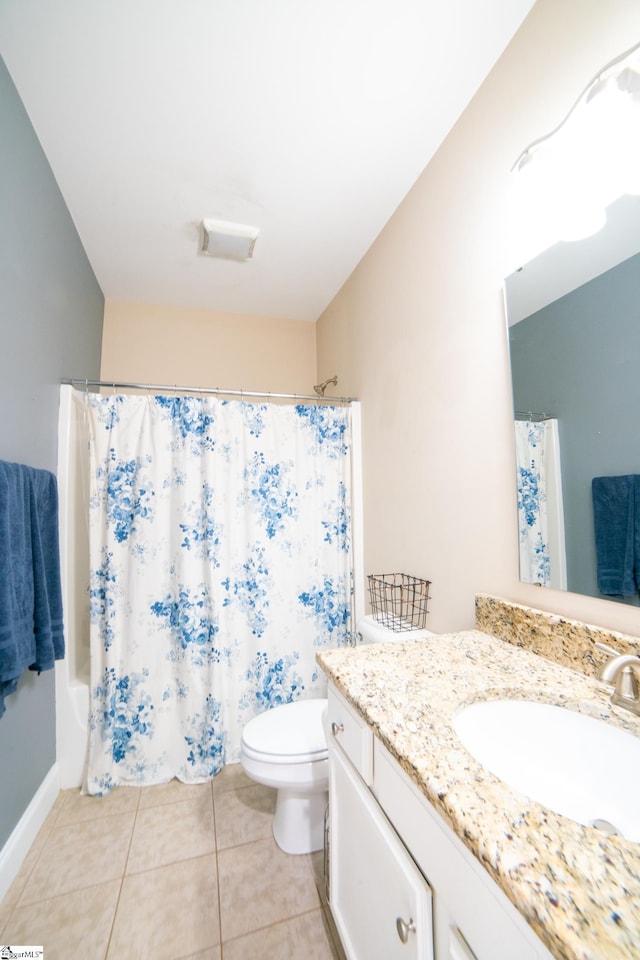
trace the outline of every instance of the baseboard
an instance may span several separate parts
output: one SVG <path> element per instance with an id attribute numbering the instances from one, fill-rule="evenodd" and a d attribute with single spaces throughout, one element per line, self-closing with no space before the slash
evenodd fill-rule
<path id="1" fill-rule="evenodd" d="M 0 852 L 0 902 L 3 899 L 16 876 L 27 854 L 55 801 L 60 790 L 60 776 L 57 763 L 55 763 L 41 784 L 18 823 Z"/>

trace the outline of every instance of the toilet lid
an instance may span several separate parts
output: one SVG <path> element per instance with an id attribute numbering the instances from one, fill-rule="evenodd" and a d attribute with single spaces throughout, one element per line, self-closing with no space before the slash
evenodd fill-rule
<path id="1" fill-rule="evenodd" d="M 279 705 L 253 718 L 244 727 L 242 738 L 243 744 L 249 751 L 275 758 L 296 758 L 297 762 L 318 759 L 327 753 L 326 735 L 323 721 L 327 706 L 327 699 L 311 699 Z"/>

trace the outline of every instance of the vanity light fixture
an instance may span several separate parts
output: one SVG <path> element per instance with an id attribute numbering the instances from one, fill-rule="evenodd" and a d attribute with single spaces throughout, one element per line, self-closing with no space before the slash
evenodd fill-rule
<path id="1" fill-rule="evenodd" d="M 605 65 L 587 85 L 560 124 L 549 133 L 535 140 L 522 151 L 512 168 L 512 172 L 518 172 L 532 159 L 537 149 L 557 134 L 570 120 L 572 116 L 580 107 L 590 103 L 600 94 L 606 91 L 610 96 L 618 93 L 629 94 L 635 105 L 640 105 L 640 42 Z"/>
<path id="2" fill-rule="evenodd" d="M 640 43 L 610 62 L 589 82 L 560 124 L 548 134 L 534 141 L 520 154 L 512 168 L 515 175 L 514 213 L 528 238 L 527 258 L 561 240 L 569 241 L 589 236 L 598 231 L 606 222 L 606 207 L 623 194 L 640 195 Z"/>
<path id="3" fill-rule="evenodd" d="M 221 220 L 203 219 L 200 252 L 205 255 L 216 258 L 239 261 L 246 261 L 252 259 L 256 240 L 259 233 L 259 228 Z"/>

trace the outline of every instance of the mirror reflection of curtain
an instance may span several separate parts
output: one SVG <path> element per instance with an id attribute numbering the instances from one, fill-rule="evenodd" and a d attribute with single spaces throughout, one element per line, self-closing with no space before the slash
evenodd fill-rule
<path id="1" fill-rule="evenodd" d="M 524 420 L 515 422 L 520 560 L 520 577 L 522 581 L 566 590 L 566 560 L 560 462 L 559 430 L 557 418 L 538 421 Z"/>

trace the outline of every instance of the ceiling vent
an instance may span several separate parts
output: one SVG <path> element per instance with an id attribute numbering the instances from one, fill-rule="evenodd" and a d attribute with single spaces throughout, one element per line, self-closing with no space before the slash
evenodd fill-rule
<path id="1" fill-rule="evenodd" d="M 259 228 L 225 221 L 205 219 L 202 223 L 202 232 L 201 253 L 212 257 L 238 261 L 246 261 L 252 259 L 255 243 L 259 233 Z"/>

